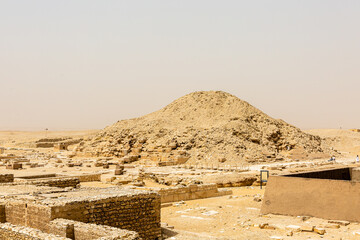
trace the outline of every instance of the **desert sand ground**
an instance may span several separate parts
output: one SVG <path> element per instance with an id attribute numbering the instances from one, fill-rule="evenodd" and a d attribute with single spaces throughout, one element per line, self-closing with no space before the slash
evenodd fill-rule
<path id="1" fill-rule="evenodd" d="M 304 131 L 310 134 L 319 136 L 322 138 L 326 138 L 331 144 L 334 148 L 341 152 L 343 155 L 352 156 L 360 155 L 360 132 L 353 131 L 348 129 L 314 129 L 310 130 Z"/>
<path id="2" fill-rule="evenodd" d="M 86 130 L 82 131 L 0 131 L 0 145 L 6 147 L 16 147 L 14 146 L 23 147 L 26 143 L 31 142 L 44 138 L 61 138 L 68 137 L 77 138 L 81 138 L 90 136 L 99 130 Z"/>
<path id="3" fill-rule="evenodd" d="M 353 232 L 360 232 L 360 223 L 351 223 L 346 226 L 329 224 L 328 220 L 302 216 L 295 217 L 291 216 L 271 215 L 261 216 L 260 211 L 262 198 L 266 187 L 262 189 L 258 186 L 248 186 L 244 187 L 232 187 L 233 195 L 211 198 L 180 202 L 164 205 L 161 211 L 161 219 L 167 239 L 281 239 L 357 239 Z M 344 157 L 330 167 L 353 164 L 355 155 L 360 152 L 360 133 L 347 130 L 324 130 L 308 130 L 307 132 L 325 138 L 334 143 L 334 148 L 343 153 Z M 90 163 L 94 159 L 76 159 L 76 161 L 83 161 L 85 166 L 81 167 L 75 167 L 59 166 L 55 164 L 46 164 L 47 160 L 39 158 L 38 162 L 46 165 L 41 168 L 26 168 L 22 170 L 13 170 L 5 169 L 5 165 L 0 167 L 0 173 L 12 173 L 16 176 L 23 176 L 33 174 L 53 173 L 67 175 L 75 175 L 81 173 L 90 173 L 99 172 L 106 173 L 113 170 L 114 166 L 107 169 L 85 164 Z M 19 148 L 6 150 L 9 154 L 24 155 L 43 153 L 57 155 L 52 149 L 21 149 L 22 144 L 37 140 L 45 137 L 45 132 L 11 132 L 0 132 L 0 146 L 11 147 L 17 146 Z M 97 130 L 87 131 L 57 132 L 48 132 L 46 137 L 84 137 L 94 134 Z M 326 231 L 325 236 L 312 232 L 292 232 L 292 237 L 288 225 L 325 227 Z M 101 182 L 82 183 L 82 187 L 106 187 L 114 185 L 105 181 Z M 276 166 L 280 163 L 273 163 L 269 164 L 261 164 L 250 166 L 250 172 L 256 172 L 263 168 Z M 145 187 L 169 187 L 149 180 L 145 180 Z M 281 163 L 285 165 L 296 164 L 298 165 L 287 169 L 292 170 L 296 168 L 300 169 L 301 165 L 313 162 L 310 160 L 305 162 Z M 274 229 L 263 229 L 259 227 L 265 224 L 271 225 Z M 160 168 L 169 171 L 177 172 L 171 168 Z M 128 171 L 136 171 L 136 165 Z M 304 170 L 309 170 L 309 166 L 302 166 Z M 318 162 L 325 160 L 313 160 Z M 275 167 L 273 172 L 278 171 Z"/>

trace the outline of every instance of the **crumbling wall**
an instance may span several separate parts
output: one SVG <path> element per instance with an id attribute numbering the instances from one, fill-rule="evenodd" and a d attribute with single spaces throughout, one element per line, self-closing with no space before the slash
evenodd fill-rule
<path id="1" fill-rule="evenodd" d="M 0 224 L 0 239 L 3 240 L 42 240 L 46 239 L 57 240 L 70 240 L 70 239 L 53 235 L 51 234 L 44 233 L 36 229 L 25 227 L 16 226 L 9 223 L 4 223 L 6 224 Z"/>
<path id="2" fill-rule="evenodd" d="M 75 201 L 62 204 L 52 207 L 52 219 L 60 218 L 73 220 L 75 221 L 105 225 L 138 232 L 141 238 L 148 239 L 155 239 L 161 237 L 160 218 L 160 196 L 155 193 L 145 193 L 147 194 L 127 195 L 122 196 L 98 199 L 90 198 L 86 201 Z"/>
<path id="3" fill-rule="evenodd" d="M 191 200 L 198 199 L 227 195 L 233 193 L 230 191 L 219 191 L 216 184 L 197 185 L 193 184 L 192 185 L 181 187 L 163 188 L 159 190 L 158 191 L 158 192 L 161 196 L 161 203 L 162 203 Z"/>
<path id="4" fill-rule="evenodd" d="M 14 175 L 12 174 L 0 174 L 0 183 L 2 183 L 13 182 L 14 180 Z"/>
<path id="5" fill-rule="evenodd" d="M 76 187 L 80 182 L 79 178 L 77 177 L 58 177 L 54 178 L 50 178 L 32 179 L 17 179 L 16 182 L 20 184 L 26 184 L 38 186 L 42 186 L 57 187 L 61 188 L 72 187 Z"/>
<path id="6" fill-rule="evenodd" d="M 76 221 L 69 220 L 65 219 L 56 219 L 51 221 L 49 231 L 50 233 L 76 240 L 95 240 L 99 239 L 104 240 L 115 240 L 119 239 L 128 240 L 140 240 L 139 234 L 135 232 L 127 230 L 102 225 L 88 224 Z"/>
<path id="7" fill-rule="evenodd" d="M 36 204 L 32 203 L 27 203 L 25 207 L 26 207 L 25 212 L 25 226 L 26 226 L 39 229 L 44 231 L 49 228 L 49 223 L 52 219 L 51 213 L 51 209 L 45 205 Z"/>
<path id="8" fill-rule="evenodd" d="M 79 178 L 79 181 L 82 182 L 86 182 L 101 181 L 101 175 L 103 174 L 99 173 L 94 173 L 96 174 L 86 174 L 74 176 L 75 177 Z"/>
<path id="9" fill-rule="evenodd" d="M 33 179 L 46 178 L 55 177 L 58 175 L 54 174 L 39 174 L 41 175 L 36 175 L 22 176 L 18 176 L 16 177 L 16 181 L 20 181 L 24 179 Z"/>
<path id="10" fill-rule="evenodd" d="M 36 204 L 26 201 L 18 200 L 10 200 L 5 205 L 5 212 L 6 222 L 16 225 L 20 225 L 34 228 L 39 229 L 43 231 L 46 231 L 48 227 L 48 223 L 52 220 L 51 217 L 51 210 L 48 206 L 44 205 Z"/>
<path id="11" fill-rule="evenodd" d="M 279 214 L 297 216 L 312 216 L 327 219 L 355 221 L 360 222 L 360 204 L 359 200 L 360 192 L 360 182 L 356 182 L 340 180 L 317 179 L 281 176 L 269 176 L 261 210 L 261 214 Z"/>
<path id="12" fill-rule="evenodd" d="M 6 221 L 6 215 L 5 204 L 0 204 L 0 223 L 5 223 Z"/>
<path id="13" fill-rule="evenodd" d="M 24 201 L 18 200 L 12 200 L 8 202 L 7 202 L 5 206 L 6 223 L 7 222 L 8 222 L 15 225 L 20 225 L 25 226 L 26 222 L 25 221 L 26 203 Z"/>

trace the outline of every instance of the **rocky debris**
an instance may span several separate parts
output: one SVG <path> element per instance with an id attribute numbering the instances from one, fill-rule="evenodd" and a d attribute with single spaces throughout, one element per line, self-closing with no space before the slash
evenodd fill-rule
<path id="1" fill-rule="evenodd" d="M 326 228 L 339 229 L 340 227 L 340 225 L 338 224 L 328 223 L 330 224 L 326 224 L 321 227 Z"/>
<path id="2" fill-rule="evenodd" d="M 22 163 L 19 163 L 15 162 L 11 164 L 8 164 L 6 167 L 6 169 L 11 169 L 15 170 L 22 169 L 23 167 Z"/>
<path id="3" fill-rule="evenodd" d="M 144 181 L 145 175 L 144 169 L 142 168 L 140 168 L 138 173 L 138 177 L 132 182 L 132 185 L 136 186 L 141 187 L 145 185 Z"/>
<path id="4" fill-rule="evenodd" d="M 258 225 L 255 224 L 254 227 L 258 227 L 257 226 L 261 229 L 274 230 L 276 229 L 276 227 L 272 225 L 269 225 L 269 223 L 262 223 Z"/>
<path id="5" fill-rule="evenodd" d="M 106 128 L 90 139 L 82 141 L 76 148 L 78 154 L 86 154 L 94 156 L 110 156 L 123 158 L 124 162 L 131 162 L 139 160 L 149 160 L 159 163 L 159 167 L 177 164 L 204 162 L 211 164 L 223 164 L 243 162 L 254 163 L 258 162 L 281 161 L 286 158 L 311 157 L 315 154 L 329 153 L 331 151 L 322 147 L 321 138 L 303 132 L 299 129 L 280 120 L 273 119 L 248 103 L 230 94 L 219 91 L 211 91 L 207 92 L 195 92 L 187 95 L 175 101 L 169 105 L 158 111 L 138 118 L 120 121 Z"/>
<path id="6" fill-rule="evenodd" d="M 300 231 L 303 232 L 313 232 L 314 230 L 314 226 L 307 225 L 303 225 L 300 227 Z"/>
<path id="7" fill-rule="evenodd" d="M 299 218 L 303 221 L 305 222 L 306 221 L 310 219 L 312 217 L 308 216 L 298 216 L 298 218 Z"/>
<path id="8" fill-rule="evenodd" d="M 116 164 L 116 168 L 114 174 L 117 175 L 123 175 L 124 173 L 124 165 L 122 165 L 118 164 L 117 166 Z"/>
<path id="9" fill-rule="evenodd" d="M 326 231 L 324 228 L 316 227 L 314 228 L 314 232 L 318 233 L 319 235 L 323 235 L 327 232 Z"/>
<path id="10" fill-rule="evenodd" d="M 300 232 L 301 230 L 301 226 L 295 225 L 289 225 L 285 227 L 286 230 L 294 232 Z"/>
<path id="11" fill-rule="evenodd" d="M 259 193 L 258 195 L 254 195 L 253 201 L 254 200 L 256 202 L 261 202 L 262 201 L 262 197 Z"/>
<path id="12" fill-rule="evenodd" d="M 164 228 L 170 229 L 174 229 L 174 226 L 168 225 L 168 223 L 161 222 L 161 227 Z"/>
<path id="13" fill-rule="evenodd" d="M 350 222 L 349 221 L 335 220 L 329 220 L 328 223 L 338 224 L 339 225 L 346 226 L 350 224 Z"/>
<path id="14" fill-rule="evenodd" d="M 281 240 L 285 239 L 281 236 L 270 236 L 270 239 Z"/>

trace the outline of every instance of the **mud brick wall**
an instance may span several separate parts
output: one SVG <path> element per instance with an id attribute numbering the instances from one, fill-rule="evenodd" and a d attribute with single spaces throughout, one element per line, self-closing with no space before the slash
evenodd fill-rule
<path id="1" fill-rule="evenodd" d="M 49 233 L 61 236 L 70 238 L 76 240 L 96 240 L 100 239 L 105 240 L 115 240 L 119 239 L 128 240 L 140 240 L 139 234 L 135 232 L 107 226 L 102 225 L 88 224 L 80 222 L 70 220 L 62 219 L 54 219 L 50 224 Z"/>
<path id="2" fill-rule="evenodd" d="M 7 203 L 6 203 L 5 207 L 6 217 L 6 222 L 8 222 L 15 225 L 20 225 L 25 226 L 25 216 L 26 206 L 24 201 L 16 201 L 14 200 Z"/>
<path id="3" fill-rule="evenodd" d="M 102 174 L 100 173 L 96 173 L 98 174 L 87 174 L 76 176 L 75 177 L 79 178 L 79 181 L 82 182 L 86 182 L 101 181 L 101 176 Z"/>
<path id="4" fill-rule="evenodd" d="M 0 224 L 0 239 L 3 240 L 42 240 L 46 239 L 57 240 L 70 240 L 70 239 L 62 237 L 44 233 L 36 229 L 16 226 L 8 223 L 4 223 L 6 224 Z"/>
<path id="5" fill-rule="evenodd" d="M 58 188 L 75 187 L 80 183 L 80 181 L 78 177 L 63 177 L 59 178 L 55 178 L 43 179 L 29 180 L 17 181 L 22 184 L 27 184 L 39 186 L 60 187 Z"/>
<path id="6" fill-rule="evenodd" d="M 231 190 L 230 192 L 222 191 L 218 191 L 217 185 L 216 184 L 194 185 L 195 184 L 184 187 L 175 187 L 163 189 L 158 190 L 158 192 L 161 196 L 161 203 L 162 203 L 191 200 L 198 199 L 213 197 L 222 196 L 222 195 L 231 194 Z"/>
<path id="7" fill-rule="evenodd" d="M 32 179 L 45 178 L 56 177 L 56 174 L 44 174 L 40 175 L 35 175 L 25 176 L 21 176 L 15 177 L 18 178 L 14 180 L 16 181 L 21 181 L 23 179 Z"/>
<path id="8" fill-rule="evenodd" d="M 6 216 L 5 212 L 6 214 L 5 208 L 5 204 L 0 204 L 0 223 L 5 223 L 6 221 Z"/>
<path id="9" fill-rule="evenodd" d="M 18 200 L 10 200 L 5 205 L 5 212 L 6 222 L 16 225 L 20 225 L 39 229 L 43 231 L 47 230 L 49 222 L 51 221 L 51 208 L 45 205 L 41 205 L 32 203 L 27 203 L 26 201 Z"/>
<path id="10" fill-rule="evenodd" d="M 161 237 L 160 218 L 160 196 L 155 193 L 142 193 L 144 194 L 128 195 L 115 197 L 111 197 L 97 200 L 92 198 L 86 201 L 77 202 L 75 201 L 52 207 L 52 218 L 62 218 L 87 223 L 92 223 L 125 229 L 132 231 L 138 232 L 141 238 L 146 239 L 156 239 Z"/>
<path id="11" fill-rule="evenodd" d="M 14 180 L 14 175 L 12 174 L 0 174 L 0 183 L 2 183 L 13 182 Z"/>

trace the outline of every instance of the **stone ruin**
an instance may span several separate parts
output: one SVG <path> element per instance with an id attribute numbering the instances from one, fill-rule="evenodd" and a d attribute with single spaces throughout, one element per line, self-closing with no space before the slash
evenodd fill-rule
<path id="1" fill-rule="evenodd" d="M 117 175 L 123 175 L 124 173 L 124 165 L 122 165 L 118 164 L 117 166 L 116 164 L 116 168 L 114 174 Z"/>
<path id="2" fill-rule="evenodd" d="M 40 148 L 54 148 L 54 150 L 67 150 L 67 148 L 68 146 L 76 144 L 82 141 L 82 139 L 81 138 L 75 139 L 68 137 L 64 137 L 66 138 L 46 138 L 40 139 L 36 141 L 33 143 L 29 143 L 29 147 Z"/>
<path id="3" fill-rule="evenodd" d="M 54 152 L 65 151 L 69 150 L 68 149 L 69 144 L 67 143 L 61 142 L 63 143 L 55 143 L 54 146 Z"/>
<path id="4" fill-rule="evenodd" d="M 149 177 L 143 168 L 139 168 L 137 177 L 132 185 L 138 187 L 120 187 L 116 186 L 107 188 L 79 187 L 81 182 L 102 181 L 103 173 L 93 173 L 74 176 L 69 176 L 48 173 L 33 175 L 18 176 L 14 178 L 13 174 L 0 174 L 0 239 L 8 240 L 12 239 L 27 240 L 53 239 L 94 240 L 116 240 L 120 239 L 129 240 L 147 239 L 154 240 L 162 238 L 160 219 L 161 204 L 168 204 L 172 202 L 182 201 L 221 196 L 232 194 L 232 190 L 218 189 L 217 184 L 191 184 L 187 186 L 179 186 L 167 188 L 144 187 L 144 180 Z M 124 165 L 118 164 L 115 169 L 124 172 Z M 113 176 L 117 176 L 114 171 Z"/>
<path id="5" fill-rule="evenodd" d="M 160 195 L 153 191 L 126 189 L 116 187 L 104 188 L 77 188 L 81 178 L 73 177 L 56 177 L 40 178 L 36 177 L 32 178 L 26 177 L 22 179 L 14 178 L 12 174 L 0 175 L 0 191 L 2 195 L 0 199 L 0 239 L 17 239 L 21 240 L 48 239 L 73 239 L 77 240 L 108 239 L 161 239 L 160 216 L 160 206 L 161 202 Z"/>

